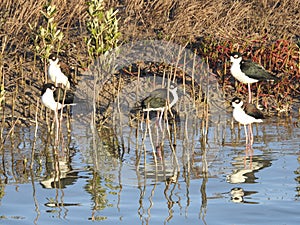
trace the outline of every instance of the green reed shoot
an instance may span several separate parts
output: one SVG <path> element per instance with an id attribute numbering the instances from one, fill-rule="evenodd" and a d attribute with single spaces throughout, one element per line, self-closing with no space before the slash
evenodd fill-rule
<path id="1" fill-rule="evenodd" d="M 89 56 L 91 59 L 95 57 L 99 56 L 111 49 L 117 47 L 121 33 L 119 31 L 117 14 L 119 10 L 113 10 L 112 8 L 107 11 L 105 11 L 104 7 L 103 0 L 91 0 L 86 4 L 88 4 L 88 8 L 87 12 L 89 16 L 87 23 L 87 29 L 89 33 L 89 37 L 84 38 L 86 43 Z"/>
<path id="2" fill-rule="evenodd" d="M 54 5 L 49 5 L 45 7 L 45 11 L 40 11 L 43 16 L 45 24 L 39 26 L 37 31 L 35 34 L 34 42 L 36 54 L 42 58 L 43 59 L 48 59 L 51 52 L 54 48 L 58 53 L 60 51 L 61 45 L 62 40 L 64 36 L 63 32 L 59 29 L 58 28 L 57 24 L 55 21 L 55 15 L 57 11 L 56 6 Z M 34 28 L 31 24 L 30 27 L 33 31 Z"/>

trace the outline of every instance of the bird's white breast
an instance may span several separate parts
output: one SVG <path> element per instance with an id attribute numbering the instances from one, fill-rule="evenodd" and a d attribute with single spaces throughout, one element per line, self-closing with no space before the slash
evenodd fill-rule
<path id="1" fill-rule="evenodd" d="M 67 76 L 63 74 L 59 66 L 59 65 L 54 62 L 51 62 L 48 69 L 48 75 L 51 81 L 57 84 L 62 84 L 68 88 L 70 88 L 70 84 Z"/>
<path id="2" fill-rule="evenodd" d="M 171 103 L 170 104 L 170 108 L 174 106 L 178 100 L 177 87 L 169 91 L 172 93 L 173 97 L 173 99 Z"/>
<path id="3" fill-rule="evenodd" d="M 42 102 L 44 105 L 52 110 L 58 110 L 62 108 L 62 107 L 61 103 L 58 103 L 54 100 L 53 93 L 51 90 L 47 89 L 45 93 L 43 94 L 41 98 Z"/>
<path id="4" fill-rule="evenodd" d="M 251 83 L 249 84 L 253 83 L 258 82 L 258 80 L 247 77 L 241 70 L 240 68 L 240 64 L 237 62 L 233 62 L 230 69 L 231 73 L 235 78 L 241 82 L 246 84 Z"/>
<path id="5" fill-rule="evenodd" d="M 57 73 L 57 69 L 51 62 L 48 68 L 48 74 L 49 78 L 52 82 L 56 82 L 56 76 L 55 74 Z"/>
<path id="6" fill-rule="evenodd" d="M 236 121 L 244 125 L 246 125 L 256 122 L 264 122 L 260 119 L 256 119 L 253 117 L 245 113 L 242 109 L 243 108 L 236 107 L 238 108 L 234 108 L 233 112 L 233 116 Z"/>

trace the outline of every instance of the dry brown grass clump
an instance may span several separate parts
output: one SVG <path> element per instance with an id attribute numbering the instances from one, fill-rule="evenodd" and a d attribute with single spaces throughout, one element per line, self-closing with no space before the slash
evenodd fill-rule
<path id="1" fill-rule="evenodd" d="M 215 39 L 223 39 L 243 42 L 253 38 L 259 39 L 266 36 L 273 40 L 284 37 L 288 38 L 300 33 L 300 29 L 299 25 L 300 13 L 299 14 L 300 5 L 300 1 L 286 0 L 282 1 L 266 0 L 263 1 L 257 0 L 248 1 L 244 0 L 237 1 L 227 0 L 215 0 L 209 1 L 205 0 L 171 1 L 158 0 L 152 1 L 132 0 L 124 2 L 125 11 L 123 32 L 134 38 L 144 38 L 148 36 L 166 38 L 173 40 L 189 41 L 193 42 L 196 38 L 209 36 Z"/>

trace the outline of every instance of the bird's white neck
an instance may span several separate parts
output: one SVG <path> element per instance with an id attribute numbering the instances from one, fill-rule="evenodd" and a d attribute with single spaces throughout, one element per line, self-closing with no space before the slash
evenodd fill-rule
<path id="1" fill-rule="evenodd" d="M 242 60 L 242 58 L 241 57 L 237 59 L 236 59 L 232 57 L 231 60 L 232 64 L 230 70 L 231 74 L 239 81 L 246 84 L 249 84 L 257 82 L 258 80 L 251 78 L 245 75 L 241 69 L 241 65 L 240 64 Z"/>
<path id="2" fill-rule="evenodd" d="M 58 102 L 56 102 L 53 96 L 53 91 L 48 89 L 47 89 L 43 96 L 42 97 L 42 101 L 44 105 L 52 110 L 58 110 L 62 108 L 62 104 Z"/>
<path id="3" fill-rule="evenodd" d="M 172 93 L 173 97 L 173 99 L 171 103 L 170 104 L 170 108 L 174 105 L 175 105 L 178 100 L 177 87 L 169 91 Z"/>

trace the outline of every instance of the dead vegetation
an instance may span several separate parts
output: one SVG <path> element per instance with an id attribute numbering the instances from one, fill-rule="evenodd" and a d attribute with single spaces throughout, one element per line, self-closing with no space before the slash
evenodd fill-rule
<path id="1" fill-rule="evenodd" d="M 208 1 L 204 0 L 198 1 L 194 0 L 182 1 L 161 1 L 163 0 L 149 1 L 136 0 L 132 1 L 125 1 L 124 6 L 125 10 L 124 20 L 123 33 L 130 38 L 148 38 L 146 37 L 166 38 L 177 41 L 187 41 L 192 42 L 201 37 L 210 37 L 214 40 L 230 40 L 235 43 L 242 42 L 246 42 L 252 39 L 261 39 L 263 36 L 270 40 L 276 40 L 284 37 L 288 39 L 299 33 L 300 28 L 297 22 L 300 18 L 299 10 L 300 8 L 300 2 L 287 0 L 283 1 L 275 1 L 271 0 L 259 1 L 254 0 L 250 1 L 243 0 L 237 1 L 226 0 L 218 1 Z"/>
<path id="2" fill-rule="evenodd" d="M 112 7 L 119 10 L 118 14 L 121 35 L 120 44 L 135 40 L 156 39 L 169 41 L 188 46 L 208 60 L 228 95 L 236 92 L 232 89 L 233 81 L 228 72 L 228 53 L 233 50 L 238 50 L 246 53 L 248 57 L 260 62 L 269 69 L 277 73 L 282 80 L 281 86 L 271 90 L 264 90 L 256 98 L 266 98 L 270 95 L 276 100 L 272 104 L 284 107 L 291 104 L 293 98 L 299 95 L 299 47 L 295 43 L 295 38 L 300 32 L 300 1 L 288 0 L 281 1 L 267 0 L 262 1 L 256 0 L 251 1 L 245 0 L 234 1 L 228 0 L 198 1 L 194 0 L 184 1 L 178 0 L 174 1 L 156 0 L 152 1 L 134 0 L 117 1 L 111 0 L 105 2 L 107 8 Z M 38 28 L 43 22 L 41 12 L 50 1 L 20 0 L 3 0 L 0 4 L 0 84 L 5 88 L 5 99 L 2 103 L 2 119 L 6 120 L 10 126 L 20 122 L 30 123 L 34 117 L 40 93 L 39 89 L 46 79 L 45 61 L 35 54 L 34 38 Z M 84 40 L 87 35 L 86 23 L 88 15 L 86 1 L 82 0 L 54 0 L 50 3 L 57 6 L 57 12 L 55 19 L 59 29 L 63 30 L 64 36 L 60 54 L 64 62 L 72 63 L 79 68 L 86 68 L 90 60 Z"/>

